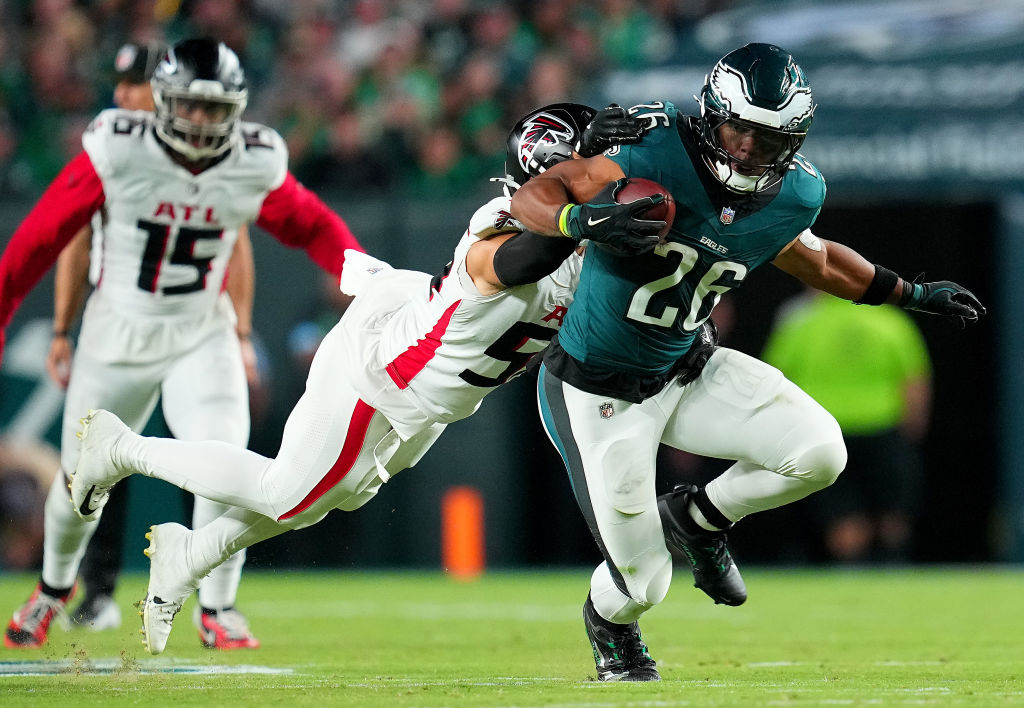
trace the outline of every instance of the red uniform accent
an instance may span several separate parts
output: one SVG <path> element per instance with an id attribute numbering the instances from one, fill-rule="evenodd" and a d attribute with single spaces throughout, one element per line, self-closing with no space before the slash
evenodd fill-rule
<path id="1" fill-rule="evenodd" d="M 564 306 L 556 306 L 549 314 L 542 318 L 543 321 L 548 322 L 553 321 L 553 320 L 558 322 L 558 326 L 561 327 L 568 308 Z"/>
<path id="2" fill-rule="evenodd" d="M 353 413 L 343 447 L 336 461 L 327 473 L 314 487 L 297 506 L 279 517 L 278 521 L 286 520 L 307 509 L 328 491 L 336 485 L 348 474 L 355 462 L 363 445 L 369 424 L 377 410 L 358 399 Z"/>
<path id="3" fill-rule="evenodd" d="M 441 344 L 441 340 L 455 311 L 461 303 L 460 299 L 446 309 L 431 331 L 413 345 L 408 348 L 385 367 L 386 371 L 400 390 L 408 387 L 408 382 L 425 367 Z"/>
<path id="4" fill-rule="evenodd" d="M 279 241 L 287 246 L 306 250 L 310 257 L 325 270 L 340 278 L 344 257 L 344 249 L 350 248 L 361 252 L 365 252 L 344 221 L 315 195 L 307 189 L 289 172 L 281 186 L 268 194 L 263 203 L 256 224 L 270 232 Z"/>
<path id="5" fill-rule="evenodd" d="M 6 328 L 23 299 L 56 261 L 61 251 L 81 229 L 89 224 L 92 216 L 105 202 L 102 183 L 87 154 L 83 151 L 64 167 L 14 233 L 0 259 L 0 330 Z M 0 338 L 0 356 L 2 356 L 2 338 Z"/>

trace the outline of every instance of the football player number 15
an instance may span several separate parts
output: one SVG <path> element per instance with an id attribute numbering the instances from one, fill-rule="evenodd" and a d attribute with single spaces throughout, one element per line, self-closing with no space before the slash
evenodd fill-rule
<path id="1" fill-rule="evenodd" d="M 187 283 L 162 288 L 161 292 L 166 295 L 184 294 L 205 289 L 207 275 L 214 257 L 196 257 L 194 254 L 196 243 L 201 240 L 219 240 L 223 234 L 223 229 L 205 229 L 190 227 L 179 227 L 173 231 L 170 225 L 157 223 L 139 219 L 137 226 L 146 233 L 147 237 L 139 272 L 138 287 L 147 292 L 157 293 L 157 281 L 162 263 L 173 233 L 174 246 L 168 262 L 175 265 L 190 266 L 196 268 L 196 279 Z"/>
<path id="2" fill-rule="evenodd" d="M 698 252 L 692 247 L 676 242 L 669 242 L 657 247 L 653 253 L 668 258 L 673 254 L 679 254 L 679 263 L 672 273 L 649 282 L 635 291 L 626 314 L 626 318 L 641 323 L 668 328 L 673 327 L 682 310 L 686 311 L 682 327 L 687 331 L 694 331 L 705 321 L 723 294 L 739 285 L 749 272 L 745 265 L 728 261 L 715 261 L 701 277 L 693 288 L 676 288 L 690 274 L 691 280 L 697 276 L 694 269 L 698 262 Z M 652 311 L 652 302 L 659 293 L 664 293 L 668 300 L 664 297 L 658 299 L 663 305 L 660 311 Z M 683 302 L 679 296 L 687 292 L 693 293 L 690 303 Z"/>

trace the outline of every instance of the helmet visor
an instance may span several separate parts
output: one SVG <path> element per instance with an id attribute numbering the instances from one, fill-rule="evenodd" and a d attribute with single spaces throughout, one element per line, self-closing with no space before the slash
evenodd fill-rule
<path id="1" fill-rule="evenodd" d="M 744 121 L 733 119 L 725 119 L 720 122 L 716 129 L 718 145 L 725 154 L 720 156 L 734 164 L 734 169 L 742 174 L 753 176 L 758 176 L 770 168 L 783 166 L 790 161 L 801 143 L 805 134 L 789 133 Z"/>

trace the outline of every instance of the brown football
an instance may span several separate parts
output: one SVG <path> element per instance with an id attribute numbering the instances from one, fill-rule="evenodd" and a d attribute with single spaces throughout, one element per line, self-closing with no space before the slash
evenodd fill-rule
<path id="1" fill-rule="evenodd" d="M 627 184 L 616 194 L 616 202 L 622 204 L 629 203 L 645 197 L 661 194 L 665 197 L 664 201 L 651 207 L 642 213 L 642 218 L 665 221 L 667 226 L 659 233 L 659 238 L 663 243 L 674 220 L 676 208 L 675 203 L 669 191 L 660 184 L 650 179 L 629 177 Z"/>

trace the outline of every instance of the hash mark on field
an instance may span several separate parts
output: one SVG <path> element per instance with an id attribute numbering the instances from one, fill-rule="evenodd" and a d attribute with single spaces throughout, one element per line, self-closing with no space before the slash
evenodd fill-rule
<path id="1" fill-rule="evenodd" d="M 376 618 L 411 620 L 464 620 L 469 619 L 544 622 L 557 621 L 578 622 L 578 605 L 560 604 L 468 603 L 456 605 L 445 603 L 418 603 L 404 602 L 390 605 L 377 602 L 320 601 L 304 604 L 286 605 L 276 602 L 246 601 L 247 614 L 264 614 L 278 618 L 294 619 L 355 618 L 363 619 Z M 737 612 L 724 619 L 706 612 L 702 606 L 689 606 L 658 607 L 658 616 L 664 619 L 682 619 L 702 623 L 715 622 L 731 624 L 747 624 L 747 617 Z"/>
<path id="2" fill-rule="evenodd" d="M 7 676 L 38 676 L 73 673 L 78 674 L 110 675 L 115 673 L 166 674 L 214 675 L 219 674 L 294 674 L 294 669 L 252 665 L 198 665 L 180 661 L 161 659 L 137 659 L 131 671 L 126 671 L 124 657 L 116 659 L 89 659 L 84 661 L 79 658 L 49 661 L 44 660 L 30 661 L 0 661 L 0 678 Z"/>

